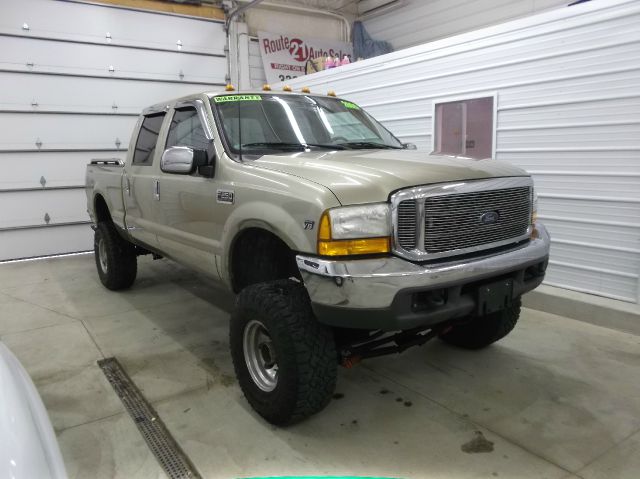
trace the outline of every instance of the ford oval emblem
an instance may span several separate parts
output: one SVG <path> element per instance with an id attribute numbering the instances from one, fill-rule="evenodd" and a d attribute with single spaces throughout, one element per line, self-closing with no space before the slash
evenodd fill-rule
<path id="1" fill-rule="evenodd" d="M 481 223 L 487 225 L 494 224 L 499 220 L 500 216 L 498 211 L 488 211 L 483 214 L 480 218 Z"/>

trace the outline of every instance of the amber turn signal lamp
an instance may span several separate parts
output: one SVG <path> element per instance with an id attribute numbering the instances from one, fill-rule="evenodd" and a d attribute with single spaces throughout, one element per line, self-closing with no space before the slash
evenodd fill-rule
<path id="1" fill-rule="evenodd" d="M 331 225 L 328 212 L 324 212 L 321 218 L 318 233 L 317 251 L 319 255 L 326 256 L 341 256 L 371 254 L 378 254 L 389 253 L 391 249 L 390 237 L 364 238 L 360 239 L 332 240 L 331 235 Z"/>

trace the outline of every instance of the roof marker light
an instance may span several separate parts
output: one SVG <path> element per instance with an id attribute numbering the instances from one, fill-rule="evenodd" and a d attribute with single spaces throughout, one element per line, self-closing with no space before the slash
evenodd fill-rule
<path id="1" fill-rule="evenodd" d="M 287 85 L 283 86 L 282 90 L 286 92 L 292 92 L 292 90 L 291 86 Z"/>
<path id="2" fill-rule="evenodd" d="M 272 89 L 270 85 L 270 84 L 265 83 L 264 85 L 263 83 L 262 90 L 265 91 L 271 91 Z"/>
<path id="3" fill-rule="evenodd" d="M 303 87 L 301 90 L 302 93 L 306 93 L 307 94 L 311 93 L 311 91 L 309 87 Z"/>
<path id="4" fill-rule="evenodd" d="M 327 92 L 327 96 L 335 97 L 337 96 L 335 91 L 334 90 L 330 90 Z"/>
<path id="5" fill-rule="evenodd" d="M 228 83 L 225 88 L 225 91 L 235 91 L 235 87 L 232 84 Z"/>

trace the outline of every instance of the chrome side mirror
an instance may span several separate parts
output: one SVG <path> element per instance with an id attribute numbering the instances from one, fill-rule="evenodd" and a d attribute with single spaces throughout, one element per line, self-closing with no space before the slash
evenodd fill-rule
<path id="1" fill-rule="evenodd" d="M 413 143 L 403 143 L 403 148 L 409 150 L 417 150 L 417 146 Z"/>
<path id="2" fill-rule="evenodd" d="M 162 155 L 160 165 L 161 170 L 166 173 L 184 174 L 188 174 L 192 172 L 194 165 L 194 150 L 188 147 L 182 146 L 176 146 L 166 149 Z"/>

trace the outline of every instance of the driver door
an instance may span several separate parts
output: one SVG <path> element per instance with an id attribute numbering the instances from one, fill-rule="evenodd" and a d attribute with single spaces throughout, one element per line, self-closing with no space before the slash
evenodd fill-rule
<path id="1" fill-rule="evenodd" d="M 197 170 L 187 174 L 168 173 L 160 171 L 159 176 L 157 220 L 159 249 L 169 257 L 190 267 L 209 275 L 217 275 L 215 255 L 219 250 L 219 236 L 222 226 L 216 219 L 216 180 L 199 174 Z M 212 139 L 206 134 L 202 122 L 203 111 L 198 111 L 201 105 L 194 104 L 177 107 L 169 113 L 172 117 L 163 151 L 174 146 L 184 146 L 197 150 L 206 150 L 210 164 L 214 161 L 215 153 Z"/>

